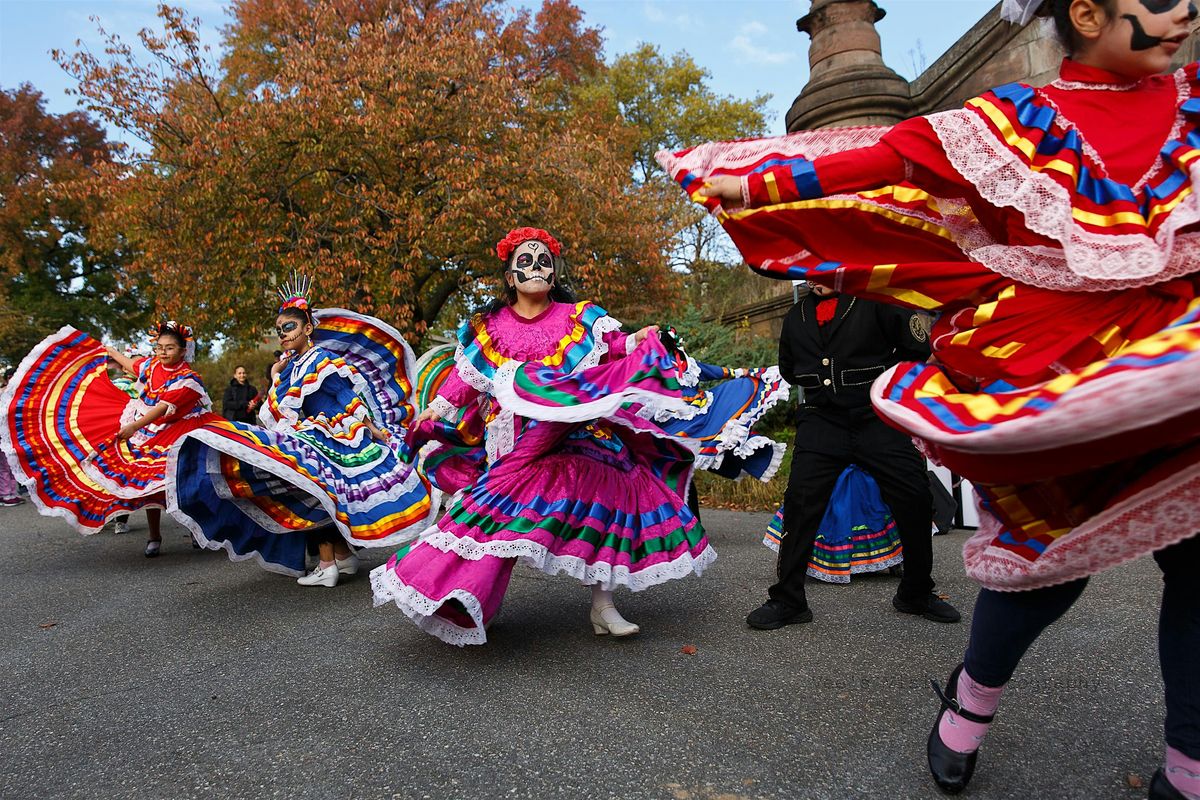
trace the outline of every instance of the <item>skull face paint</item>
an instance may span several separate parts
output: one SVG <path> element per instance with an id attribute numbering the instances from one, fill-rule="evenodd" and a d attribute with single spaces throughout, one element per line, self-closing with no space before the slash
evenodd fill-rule
<path id="1" fill-rule="evenodd" d="M 1130 47 L 1134 52 L 1145 51 L 1161 45 L 1174 37 L 1150 35 L 1146 30 L 1145 24 L 1152 21 L 1141 19 L 1138 13 L 1123 13 L 1121 18 L 1129 21 L 1132 28 Z M 1141 7 L 1153 17 L 1169 14 L 1182 4 L 1185 0 L 1137 0 Z M 1188 21 L 1194 20 L 1199 13 L 1194 2 L 1188 0 L 1187 7 Z M 1165 24 L 1171 25 L 1168 19 Z"/>
<path id="2" fill-rule="evenodd" d="M 1124 80 L 1135 81 L 1170 70 L 1174 57 L 1189 36 L 1192 22 L 1197 13 L 1194 3 L 1200 0 L 1107 0 L 1103 3 L 1092 0 L 1079 8 L 1086 12 L 1088 5 L 1094 13 L 1073 21 L 1079 38 L 1071 58 L 1081 64 L 1110 72 Z"/>
<path id="3" fill-rule="evenodd" d="M 510 285 L 522 292 L 538 294 L 547 291 L 553 285 L 555 268 L 553 257 L 546 245 L 539 241 L 531 240 L 520 244 L 514 252 L 509 274 L 511 276 Z"/>

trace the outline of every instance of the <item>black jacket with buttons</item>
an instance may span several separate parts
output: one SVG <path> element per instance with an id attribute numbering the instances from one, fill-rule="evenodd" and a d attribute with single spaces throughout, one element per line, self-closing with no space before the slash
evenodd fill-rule
<path id="1" fill-rule="evenodd" d="M 782 375 L 791 384 L 803 388 L 805 405 L 832 410 L 850 411 L 870 407 L 870 384 L 888 368 L 902 361 L 926 361 L 930 355 L 928 340 L 928 317 L 918 312 L 839 294 L 834 318 L 824 326 L 819 326 L 816 319 L 816 304 L 821 299 L 810 293 L 793 306 L 784 321 L 779 350 L 779 367 Z"/>

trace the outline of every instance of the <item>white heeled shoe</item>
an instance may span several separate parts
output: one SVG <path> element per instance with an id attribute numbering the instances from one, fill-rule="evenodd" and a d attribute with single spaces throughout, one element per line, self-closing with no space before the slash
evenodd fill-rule
<path id="1" fill-rule="evenodd" d="M 339 573 L 336 563 L 323 568 L 318 565 L 313 571 L 297 580 L 297 583 L 303 586 L 321 586 L 329 588 L 335 587 L 338 583 Z"/>
<path id="2" fill-rule="evenodd" d="M 596 635 L 603 635 L 610 634 L 615 637 L 631 636 L 640 632 L 639 626 L 624 619 L 614 605 L 609 604 L 598 608 L 593 607 L 590 612 L 590 620 Z"/>
<path id="3" fill-rule="evenodd" d="M 351 553 L 344 559 L 335 559 L 335 565 L 339 574 L 343 576 L 350 576 L 354 575 L 359 571 L 360 561 L 356 554 Z"/>

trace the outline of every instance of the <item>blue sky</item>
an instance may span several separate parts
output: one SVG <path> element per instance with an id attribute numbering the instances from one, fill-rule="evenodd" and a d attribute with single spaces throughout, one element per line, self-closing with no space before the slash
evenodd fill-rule
<path id="1" fill-rule="evenodd" d="M 743 98 L 762 93 L 770 94 L 771 132 L 783 133 L 784 114 L 808 78 L 808 36 L 795 31 L 795 20 L 809 10 L 809 0 L 576 0 L 589 24 L 603 27 L 609 59 L 648 41 L 668 54 L 684 50 L 713 75 L 710 84 L 717 93 Z M 60 114 L 75 108 L 75 99 L 64 94 L 72 82 L 48 56 L 51 48 L 73 49 L 77 40 L 97 51 L 102 44 L 90 15 L 131 43 L 140 27 L 156 27 L 155 2 L 141 0 L 0 0 L 0 85 L 7 90 L 27 81 L 45 93 L 50 111 Z M 888 13 L 879 26 L 886 63 L 911 80 L 921 51 L 930 64 L 994 5 L 993 0 L 876 0 Z M 223 0 L 187 0 L 179 4 L 204 22 L 204 40 L 215 48 L 219 43 L 218 29 L 227 19 Z"/>

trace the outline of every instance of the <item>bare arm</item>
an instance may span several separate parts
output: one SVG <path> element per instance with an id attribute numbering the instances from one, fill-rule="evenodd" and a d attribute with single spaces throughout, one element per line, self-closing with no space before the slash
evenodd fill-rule
<path id="1" fill-rule="evenodd" d="M 147 425 L 152 423 L 167 413 L 170 407 L 167 403 L 159 403 L 152 408 L 144 415 L 132 421 L 121 427 L 117 434 L 118 440 L 126 440 L 130 438 L 139 430 Z"/>
<path id="2" fill-rule="evenodd" d="M 134 361 L 123 354 L 118 352 L 109 346 L 106 350 L 106 354 L 109 359 L 114 362 L 126 373 L 132 376 L 136 375 L 136 371 L 134 368 Z"/>

